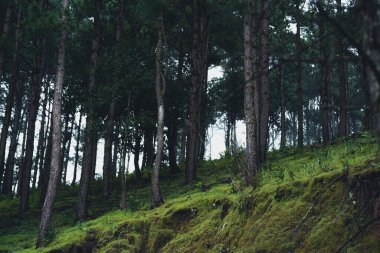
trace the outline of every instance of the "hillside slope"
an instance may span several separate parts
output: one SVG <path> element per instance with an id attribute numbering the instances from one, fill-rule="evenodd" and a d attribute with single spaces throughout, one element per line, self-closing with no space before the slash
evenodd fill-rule
<path id="1" fill-rule="evenodd" d="M 101 182 L 95 182 L 92 187 L 90 216 L 94 219 L 80 224 L 73 223 L 77 188 L 61 188 L 59 195 L 52 227 L 49 232 L 47 248 L 37 250 L 33 249 L 38 223 L 38 191 L 33 193 L 34 209 L 22 217 L 17 215 L 17 199 L 0 199 L 0 252 L 213 252 L 336 252 L 341 248 L 341 252 L 380 252 L 380 225 L 376 218 L 375 205 L 379 205 L 380 173 L 380 163 L 375 161 L 376 143 L 372 136 L 362 136 L 339 141 L 328 146 L 312 146 L 302 149 L 289 149 L 269 153 L 269 161 L 260 173 L 257 189 L 244 189 L 237 178 L 243 159 L 239 156 L 212 161 L 203 162 L 199 170 L 199 182 L 192 187 L 184 186 L 183 175 L 169 176 L 165 170 L 162 182 L 163 193 L 166 203 L 162 206 L 153 210 L 149 204 L 150 187 L 137 188 L 130 184 L 128 194 L 128 202 L 130 209 L 126 212 L 117 210 L 118 193 L 118 182 L 114 182 L 113 198 L 106 202 L 100 198 Z M 150 174 L 146 171 L 146 184 Z"/>

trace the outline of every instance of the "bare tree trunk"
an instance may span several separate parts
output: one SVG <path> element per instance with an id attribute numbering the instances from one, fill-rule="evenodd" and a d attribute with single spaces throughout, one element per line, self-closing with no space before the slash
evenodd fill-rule
<path id="1" fill-rule="evenodd" d="M 118 155 L 120 143 L 119 139 L 120 127 L 118 124 L 116 124 L 114 137 L 113 154 L 112 163 L 111 174 L 111 178 L 116 178 L 117 174 L 117 165 Z"/>
<path id="2" fill-rule="evenodd" d="M 156 57 L 155 61 L 156 69 L 155 87 L 158 111 L 157 116 L 157 151 L 153 171 L 151 180 L 152 186 L 152 197 L 153 205 L 157 207 L 163 204 L 163 199 L 159 183 L 160 170 L 163 152 L 164 142 L 164 99 L 166 84 L 165 78 L 165 74 L 162 68 L 162 59 L 164 52 L 165 48 L 164 41 L 164 32 L 163 13 L 161 12 L 158 18 L 157 27 L 158 25 L 158 39 L 156 49 Z"/>
<path id="3" fill-rule="evenodd" d="M 94 117 L 93 98 L 95 89 L 96 79 L 96 70 L 98 53 L 99 45 L 99 27 L 100 23 L 99 14 L 100 1 L 98 0 L 95 3 L 95 7 L 97 8 L 95 16 L 93 25 L 94 29 L 94 37 L 92 41 L 92 46 L 91 61 L 89 81 L 89 94 L 90 110 L 87 117 L 85 135 L 85 142 L 84 149 L 83 162 L 81 174 L 79 194 L 78 198 L 77 207 L 76 219 L 80 221 L 84 220 L 87 215 L 87 202 L 91 178 L 92 168 L 92 164 L 93 154 L 92 156 L 93 146 L 95 145 L 93 136 L 94 128 Z"/>
<path id="4" fill-rule="evenodd" d="M 8 38 L 10 27 L 11 20 L 12 14 L 12 4 L 9 2 L 7 5 L 5 13 L 5 16 L 3 28 L 3 32 L 1 38 L 2 41 L 4 41 Z M 1 46 L 0 49 L 0 82 L 2 79 L 4 64 L 5 51 L 6 49 Z"/>
<path id="5" fill-rule="evenodd" d="M 14 173 L 15 157 L 17 149 L 18 141 L 18 135 L 22 121 L 21 114 L 22 106 L 23 86 L 18 82 L 16 90 L 16 101 L 12 132 L 11 135 L 11 139 L 5 171 L 3 184 L 2 191 L 5 194 L 12 194 L 12 189 Z"/>
<path id="6" fill-rule="evenodd" d="M 35 134 L 35 124 L 37 116 L 41 89 L 42 74 L 44 67 L 44 52 L 38 52 L 35 58 L 35 62 L 34 66 L 31 87 L 31 92 L 29 101 L 28 124 L 26 146 L 26 150 L 24 159 L 20 174 L 21 186 L 20 211 L 23 212 L 29 210 L 29 193 L 30 187 L 31 171 L 33 163 L 34 140 Z M 41 38 L 37 38 L 36 46 L 39 50 L 37 51 L 44 51 L 44 40 Z M 43 1 L 41 1 L 40 6 L 40 11 L 42 11 L 43 5 Z"/>
<path id="7" fill-rule="evenodd" d="M 141 138 L 139 128 L 137 124 L 136 125 L 134 137 L 135 141 L 134 152 L 134 170 L 136 178 L 137 185 L 140 186 L 142 185 L 142 176 L 139 164 L 139 160 L 141 148 Z"/>
<path id="8" fill-rule="evenodd" d="M 247 0 L 246 2 L 247 6 L 244 23 L 244 76 L 245 80 L 244 91 L 244 107 L 246 127 L 246 165 L 243 172 L 243 175 L 246 185 L 253 185 L 258 166 L 257 155 L 257 131 L 256 110 L 254 98 L 255 86 L 256 79 L 254 75 L 255 69 L 255 62 L 257 54 L 256 49 L 254 46 L 255 22 L 254 14 L 256 6 L 255 0 Z"/>
<path id="9" fill-rule="evenodd" d="M 14 81 L 11 81 L 9 86 L 8 93 L 6 100 L 5 110 L 4 117 L 2 123 L 2 128 L 0 138 L 0 186 L 2 182 L 5 166 L 5 154 L 6 144 L 8 137 L 8 132 L 10 124 L 11 115 L 14 102 L 14 98 L 17 78 L 14 74 L 18 75 L 17 72 L 12 74 Z M 8 37 L 10 24 L 11 20 L 12 10 L 11 2 L 7 6 L 5 19 L 4 23 L 3 32 L 1 38 L 4 42 Z M 15 52 L 13 58 L 12 67 L 13 71 L 18 70 L 18 54 L 19 38 L 17 38 L 19 32 L 19 28 L 16 29 L 16 33 Z M 4 48 L 0 47 L 0 82 L 2 79 L 2 75 L 4 64 Z"/>
<path id="10" fill-rule="evenodd" d="M 63 180 L 62 180 L 65 185 L 66 183 L 67 175 L 68 165 L 70 158 L 70 154 L 71 144 L 73 132 L 75 121 L 75 113 L 72 117 L 71 124 L 68 136 L 68 142 L 66 150 L 65 148 L 65 153 L 61 153 L 64 155 L 63 174 Z"/>
<path id="11" fill-rule="evenodd" d="M 37 152 L 34 167 L 34 171 L 32 187 L 35 188 L 36 184 L 38 171 L 40 160 L 44 159 L 42 151 L 45 141 L 45 134 L 44 136 L 45 129 L 46 117 L 46 113 L 48 98 L 49 82 L 47 81 L 45 85 L 46 85 L 45 89 L 44 90 L 44 98 L 42 106 L 41 124 L 40 127 L 39 136 L 37 148 Z"/>
<path id="12" fill-rule="evenodd" d="M 50 221 L 53 211 L 54 204 L 59 177 L 61 148 L 61 110 L 62 88 L 64 80 L 65 70 L 65 43 L 67 35 L 67 19 L 66 12 L 68 8 L 68 0 L 63 0 L 62 21 L 63 28 L 59 44 L 58 55 L 58 59 L 56 79 L 53 104 L 52 122 L 53 128 L 52 127 L 53 135 L 51 166 L 50 175 L 47 192 L 41 215 L 41 220 L 36 245 L 37 248 L 44 245 L 45 235 L 46 229 Z"/>
<path id="13" fill-rule="evenodd" d="M 61 150 L 60 160 L 60 164 L 59 169 L 60 167 L 59 176 L 59 182 L 65 184 L 64 177 L 65 177 L 63 168 L 64 166 L 64 160 L 67 147 L 67 144 L 69 140 L 69 127 L 70 117 L 69 113 L 66 113 L 64 119 L 64 125 L 63 138 Z M 54 118 L 54 115 L 53 116 Z"/>
<path id="14" fill-rule="evenodd" d="M 75 152 L 74 172 L 73 177 L 72 184 L 70 185 L 74 186 L 76 182 L 77 176 L 77 170 L 79 158 L 79 149 L 80 143 L 81 129 L 82 117 L 82 113 L 80 112 L 79 118 L 79 122 L 77 126 L 77 137 L 76 141 L 77 141 Z"/>
<path id="15" fill-rule="evenodd" d="M 379 10 L 380 0 L 360 0 L 358 3 L 360 7 L 360 13 L 362 24 L 362 39 L 363 53 L 367 56 L 365 61 L 368 86 L 371 100 L 371 110 L 373 114 L 374 122 L 374 129 L 377 136 L 378 146 L 377 158 L 380 159 L 380 56 L 379 43 L 378 39 L 379 37 L 380 17 Z"/>
<path id="16" fill-rule="evenodd" d="M 18 53 L 21 35 L 20 29 L 21 23 L 21 0 L 19 4 L 17 23 L 15 35 L 15 45 L 13 57 L 12 62 L 12 66 L 11 81 L 9 85 L 9 90 L 6 101 L 5 111 L 0 139 L 0 185 L 2 184 L 5 167 L 5 153 L 6 143 L 8 136 L 8 131 L 9 127 L 12 108 L 13 106 L 16 90 L 19 85 L 18 83 L 19 57 Z M 11 15 L 11 8 L 10 3 L 7 8 L 6 15 L 3 32 L 2 39 L 7 38 L 9 30 L 9 26 Z M 3 50 L 0 49 L 0 81 L 2 77 L 2 71 L 4 59 Z M 22 93 L 18 92 L 20 93 L 16 95 L 22 96 Z M 21 107 L 20 110 L 19 114 L 21 114 Z M 17 96 L 15 100 L 19 99 Z M 9 190 L 9 185 L 7 187 Z M 18 131 L 18 128 L 15 129 Z M 17 139 L 17 132 L 16 137 Z M 10 173 L 10 171 L 7 172 Z"/>
<path id="17" fill-rule="evenodd" d="M 112 158 L 112 141 L 113 137 L 114 123 L 115 103 L 116 102 L 112 101 L 109 107 L 107 122 L 107 128 L 105 140 L 104 151 L 103 177 L 103 197 L 108 198 L 110 195 L 110 178 L 111 174 Z"/>
<path id="18" fill-rule="evenodd" d="M 130 152 L 128 152 L 127 165 L 125 165 L 125 164 L 127 149 L 124 143 L 123 151 L 121 157 L 120 171 L 121 185 L 121 194 L 120 205 L 120 209 L 123 210 L 127 209 L 126 197 L 127 185 L 126 179 L 126 175 L 128 175 L 129 169 L 130 156 Z M 126 169 L 126 174 L 125 172 Z"/>
<path id="19" fill-rule="evenodd" d="M 303 119 L 303 105 L 302 82 L 302 76 L 301 47 L 301 27 L 300 23 L 301 13 L 300 4 L 300 0 L 297 0 L 296 9 L 296 20 L 297 24 L 296 25 L 297 29 L 296 36 L 296 53 L 297 83 L 296 91 L 297 95 L 297 119 L 298 127 L 297 125 L 298 139 L 298 147 L 303 147 L 304 138 Z"/>
<path id="20" fill-rule="evenodd" d="M 204 87 L 204 83 L 206 72 L 206 64 L 208 49 L 209 23 L 209 19 L 207 1 L 205 0 L 193 0 L 193 22 L 192 45 L 192 60 L 190 96 L 190 104 L 188 124 L 187 128 L 188 132 L 187 139 L 186 164 L 186 177 L 187 183 L 191 184 L 195 181 L 196 175 L 196 170 L 199 154 L 199 147 L 200 125 L 201 101 Z"/>
<path id="21" fill-rule="evenodd" d="M 320 52 L 320 56 L 322 60 L 320 65 L 321 71 L 321 83 L 320 81 L 321 87 L 320 89 L 321 93 L 321 113 L 322 135 L 323 143 L 328 143 L 330 139 L 329 122 L 329 69 L 327 61 L 328 61 L 328 55 L 325 40 L 325 24 L 324 17 L 320 16 L 319 19 L 319 34 Z"/>
<path id="22" fill-rule="evenodd" d="M 345 51 L 343 42 L 343 38 L 339 32 L 337 32 L 336 45 L 336 50 L 339 58 L 338 65 L 338 72 L 340 91 L 340 110 L 339 133 L 340 136 L 348 136 L 348 109 L 347 111 L 348 103 L 347 85 L 346 70 L 346 65 L 343 60 L 345 55 Z M 337 8 L 337 16 L 341 16 L 343 12 L 341 0 L 336 0 Z"/>
<path id="23" fill-rule="evenodd" d="M 286 115 L 285 100 L 284 81 L 284 66 L 285 65 L 281 64 L 280 71 L 280 76 L 279 80 L 280 88 L 281 110 L 281 135 L 280 146 L 281 148 L 285 148 L 286 146 Z"/>
<path id="24" fill-rule="evenodd" d="M 41 188 L 40 199 L 40 206 L 42 207 L 44 203 L 47 190 L 51 166 L 52 149 L 53 135 L 53 124 L 50 124 L 50 129 L 49 134 L 44 161 L 43 166 L 41 171 L 40 169 L 40 179 L 39 179 Z"/>
<path id="25" fill-rule="evenodd" d="M 260 31 L 260 44 L 261 58 L 260 56 L 261 64 L 260 62 L 261 76 L 260 81 L 261 85 L 260 100 L 261 98 L 260 106 L 261 104 L 260 116 L 261 118 L 259 122 L 260 133 L 258 146 L 259 164 L 263 164 L 266 160 L 266 155 L 268 148 L 268 133 L 269 111 L 269 19 L 269 0 L 261 0 L 261 17 L 260 24 L 261 22 Z"/>

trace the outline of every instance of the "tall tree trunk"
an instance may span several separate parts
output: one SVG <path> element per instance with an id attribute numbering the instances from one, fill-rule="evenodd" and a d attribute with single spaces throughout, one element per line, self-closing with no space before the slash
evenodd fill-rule
<path id="1" fill-rule="evenodd" d="M 128 175 L 129 169 L 130 156 L 130 152 L 128 152 L 127 165 L 125 163 L 127 151 L 127 149 L 125 146 L 125 144 L 122 145 L 124 145 L 123 150 L 121 157 L 120 168 L 121 188 L 121 189 L 120 209 L 124 211 L 127 207 L 126 198 L 127 185 L 126 178 L 126 174 Z"/>
<path id="2" fill-rule="evenodd" d="M 75 113 L 72 117 L 70 129 L 68 135 L 68 142 L 66 150 L 65 148 L 65 153 L 62 153 L 64 157 L 64 161 L 62 171 L 63 169 L 63 183 L 66 184 L 67 174 L 68 169 L 68 165 L 70 158 L 70 154 L 71 144 L 73 132 L 75 121 Z"/>
<path id="3" fill-rule="evenodd" d="M 157 151 L 151 180 L 152 186 L 152 195 L 153 205 L 157 207 L 164 203 L 161 191 L 159 182 L 160 170 L 162 159 L 164 143 L 164 100 L 166 85 L 165 74 L 162 68 L 162 59 L 164 54 L 164 32 L 165 32 L 163 20 L 163 14 L 161 11 L 157 22 L 158 32 L 158 39 L 156 49 L 156 55 L 155 62 L 156 68 L 155 87 L 157 103 L 157 110 L 158 108 L 157 117 Z"/>
<path id="4" fill-rule="evenodd" d="M 103 197 L 108 198 L 110 195 L 110 178 L 111 174 L 112 158 L 112 141 L 113 137 L 114 123 L 115 103 L 111 102 L 108 113 L 107 124 L 107 128 L 105 140 L 104 151 L 103 177 Z"/>
<path id="5" fill-rule="evenodd" d="M 21 0 L 19 4 L 17 23 L 15 35 L 15 44 L 13 57 L 12 62 L 12 66 L 11 81 L 9 85 L 9 90 L 6 101 L 5 111 L 0 139 L 0 187 L 3 180 L 3 176 L 5 168 L 5 153 L 6 143 L 8 135 L 8 131 L 10 122 L 11 113 L 14 101 L 16 90 L 19 85 L 18 83 L 19 57 L 18 53 L 21 35 L 20 27 L 21 25 Z M 8 36 L 10 19 L 11 15 L 11 8 L 10 3 L 7 8 L 3 31 L 2 40 Z M 2 49 L 0 49 L 0 80 L 1 82 L 3 63 L 4 53 Z M 17 95 L 22 97 L 22 92 Z M 19 99 L 17 96 L 15 100 Z M 20 109 L 19 115 L 21 112 L 21 107 Z M 18 131 L 18 128 L 15 129 Z M 16 137 L 17 139 L 17 132 Z"/>
<path id="6" fill-rule="evenodd" d="M 0 186 L 2 182 L 5 166 L 5 154 L 6 144 L 8 137 L 8 133 L 10 122 L 12 110 L 14 102 L 14 96 L 16 87 L 16 83 L 17 77 L 12 73 L 13 79 L 16 80 L 11 82 L 9 86 L 8 93 L 6 100 L 5 110 L 4 117 L 2 123 L 2 128 L 0 138 Z M 6 14 L 4 22 L 3 33 L 1 37 L 3 41 L 8 38 L 10 23 L 11 22 L 12 8 L 11 3 L 8 3 L 6 10 Z M 17 38 L 19 32 L 19 28 L 16 29 L 16 33 L 15 52 L 13 58 L 12 67 L 13 71 L 18 69 L 18 52 L 19 38 Z M 4 64 L 4 54 L 5 49 L 0 45 L 0 82 L 2 79 L 2 75 Z"/>
<path id="7" fill-rule="evenodd" d="M 11 139 L 6 166 L 2 191 L 5 194 L 12 194 L 12 189 L 14 174 L 15 157 L 17 149 L 18 141 L 18 136 L 20 125 L 22 120 L 21 116 L 22 104 L 23 89 L 22 85 L 18 83 L 16 93 L 16 101 L 12 132 L 11 135 Z"/>
<path id="8" fill-rule="evenodd" d="M 298 140 L 298 147 L 303 147 L 304 138 L 303 119 L 303 104 L 302 81 L 302 72 L 301 51 L 302 51 L 301 46 L 301 26 L 300 22 L 301 14 L 300 4 L 300 0 L 297 0 L 296 7 L 296 53 L 297 83 L 296 87 L 297 99 L 297 125 L 298 123 L 297 129 L 298 137 L 297 142 Z"/>
<path id="9" fill-rule="evenodd" d="M 188 124 L 187 128 L 188 132 L 187 137 L 186 166 L 186 177 L 187 183 L 191 184 L 195 181 L 196 175 L 196 170 L 199 154 L 199 138 L 201 131 L 200 127 L 201 115 L 201 103 L 204 86 L 204 82 L 207 70 L 206 68 L 207 62 L 206 64 L 208 49 L 209 23 L 209 18 L 207 2 L 206 0 L 193 0 L 192 48 L 192 55 L 191 76 L 190 99 L 190 104 Z"/>
<path id="10" fill-rule="evenodd" d="M 1 39 L 3 41 L 7 40 L 9 33 L 11 20 L 12 14 L 12 3 L 9 1 L 6 8 L 5 15 L 4 23 L 3 28 Z M 0 81 L 2 81 L 2 79 L 4 64 L 5 53 L 6 49 L 1 46 L 0 47 Z"/>
<path id="11" fill-rule="evenodd" d="M 40 153 L 41 157 L 39 165 L 39 173 L 40 171 L 38 182 L 38 188 L 40 188 L 42 184 L 42 183 L 45 179 L 45 189 L 47 188 L 47 184 L 48 178 L 44 178 L 44 176 L 48 177 L 48 172 L 45 176 L 44 172 L 45 166 L 47 169 L 50 165 L 50 161 L 48 165 L 45 164 L 46 158 L 46 153 L 49 147 L 49 141 L 51 142 L 51 140 L 49 139 L 51 135 L 51 127 L 52 125 L 50 121 L 51 121 L 52 115 L 51 109 L 50 96 L 50 90 L 49 88 L 48 101 L 47 116 L 47 120 L 46 127 L 44 135 L 45 136 L 43 144 Z M 48 152 L 51 152 L 51 143 L 50 144 L 50 151 Z M 51 153 L 50 154 L 50 155 L 48 159 L 50 159 Z"/>
<path id="12" fill-rule="evenodd" d="M 94 29 L 94 37 L 92 41 L 92 47 L 90 73 L 88 90 L 89 88 L 89 110 L 86 123 L 85 138 L 84 153 L 83 158 L 83 162 L 81 174 L 79 194 L 78 198 L 76 218 L 80 221 L 84 220 L 87 215 L 87 202 L 91 178 L 92 168 L 92 164 L 93 154 L 92 156 L 93 146 L 95 145 L 93 136 L 94 134 L 94 120 L 95 114 L 93 106 L 94 101 L 93 100 L 95 88 L 96 80 L 96 70 L 98 53 L 99 45 L 99 24 L 100 26 L 99 13 L 100 1 L 98 0 L 95 3 L 95 7 L 97 8 L 95 16 L 93 25 Z"/>
<path id="13" fill-rule="evenodd" d="M 364 60 L 366 68 L 365 71 L 367 76 L 368 88 L 371 100 L 371 111 L 373 115 L 374 123 L 374 129 L 377 136 L 378 146 L 377 158 L 380 159 L 380 60 L 379 37 L 380 17 L 379 10 L 380 0 L 359 0 L 358 4 L 360 8 L 360 12 L 362 27 L 362 42 L 363 52 L 366 56 Z"/>
<path id="14" fill-rule="evenodd" d="M 79 158 L 79 150 L 81 139 L 80 140 L 81 132 L 82 114 L 81 110 L 79 116 L 79 122 L 77 126 L 77 137 L 76 142 L 75 157 L 74 168 L 74 172 L 72 182 L 72 184 L 70 185 L 74 186 L 76 182 L 77 176 L 77 170 Z"/>
<path id="15" fill-rule="evenodd" d="M 134 137 L 135 141 L 134 152 L 134 167 L 137 185 L 141 186 L 142 184 L 142 176 L 139 164 L 140 151 L 141 147 L 141 138 L 139 128 L 137 124 L 136 125 Z"/>
<path id="16" fill-rule="evenodd" d="M 52 151 L 53 137 L 53 124 L 50 124 L 50 128 L 48 140 L 45 154 L 44 161 L 43 165 L 40 170 L 40 177 L 39 182 L 41 190 L 40 195 L 40 206 L 42 207 L 44 203 L 48 186 L 50 172 L 51 166 Z"/>
<path id="17" fill-rule="evenodd" d="M 269 0 L 261 0 L 260 40 L 260 56 L 261 64 L 260 62 L 261 75 L 260 82 L 261 86 L 260 99 L 261 99 L 260 103 L 261 107 L 260 114 L 260 124 L 258 127 L 260 128 L 259 143 L 258 148 L 259 154 L 259 165 L 263 164 L 266 160 L 266 155 L 268 147 L 268 139 L 269 105 Z"/>
<path id="18" fill-rule="evenodd" d="M 59 43 L 58 54 L 58 58 L 56 80 L 54 92 L 53 109 L 52 117 L 53 133 L 52 154 L 50 175 L 47 192 L 41 215 L 41 220 L 36 245 L 37 248 L 44 245 L 45 235 L 46 229 L 53 213 L 53 209 L 59 177 L 61 148 L 61 110 L 62 88 L 64 80 L 65 70 L 65 43 L 67 35 L 67 18 L 66 14 L 68 7 L 68 0 L 63 0 L 62 21 L 63 29 Z"/>
<path id="19" fill-rule="evenodd" d="M 343 38 L 339 32 L 337 32 L 336 43 L 336 49 L 339 60 L 338 61 L 338 72 L 340 92 L 340 110 L 339 133 L 340 136 L 348 136 L 348 108 L 347 110 L 348 104 L 347 84 L 346 71 L 346 65 L 344 61 L 345 51 L 343 42 Z M 343 10 L 341 0 L 336 0 L 337 8 L 337 16 L 341 16 L 343 14 Z"/>
<path id="20" fill-rule="evenodd" d="M 59 169 L 60 167 L 59 176 L 59 181 L 64 184 L 65 184 L 64 177 L 65 177 L 63 168 L 64 166 L 64 160 L 67 147 L 67 144 L 69 140 L 69 127 L 70 117 L 69 113 L 66 113 L 64 119 L 64 127 L 62 144 L 61 151 L 60 160 L 60 164 Z M 54 118 L 54 113 L 53 116 Z"/>
<path id="21" fill-rule="evenodd" d="M 178 58 L 177 75 L 177 79 L 173 91 L 174 102 L 173 115 L 169 122 L 168 131 L 168 144 L 169 162 L 170 170 L 171 174 L 178 174 L 180 171 L 177 162 L 177 152 L 176 148 L 178 136 L 178 127 L 179 107 L 178 94 L 178 90 L 183 84 L 183 77 L 184 57 L 183 34 L 182 27 L 179 26 L 177 31 L 178 41 Z"/>
<path id="22" fill-rule="evenodd" d="M 328 143 L 330 139 L 329 122 L 329 76 L 328 57 L 327 46 L 325 40 L 325 24 L 324 17 L 320 16 L 319 19 L 319 35 L 320 51 L 321 63 L 320 67 L 321 75 L 320 87 L 321 97 L 321 115 L 322 133 L 322 137 L 323 143 Z"/>
<path id="23" fill-rule="evenodd" d="M 246 165 L 243 172 L 243 175 L 246 185 L 253 185 L 258 166 L 257 153 L 257 131 L 256 110 L 254 98 L 255 86 L 256 79 L 254 75 L 255 70 L 255 62 L 257 55 L 256 48 L 254 47 L 255 39 L 254 35 L 255 33 L 255 20 L 254 13 L 256 8 L 256 4 L 255 0 L 247 0 L 246 12 L 244 20 L 244 77 L 245 81 L 244 90 L 244 106 L 246 129 Z"/>
<path id="24" fill-rule="evenodd" d="M 35 57 L 35 61 L 32 73 L 31 88 L 31 92 L 29 101 L 28 124 L 26 146 L 26 150 L 24 159 L 20 174 L 21 186 L 20 211 L 23 212 L 29 210 L 29 192 L 31 175 L 31 171 L 33 163 L 34 140 L 35 134 L 35 124 L 38 112 L 38 108 L 41 90 L 41 83 L 43 74 L 44 64 L 44 40 L 41 38 L 37 38 L 36 45 L 37 51 L 38 51 Z M 40 6 L 40 11 L 42 11 L 43 5 L 43 1 L 41 1 Z"/>
<path id="25" fill-rule="evenodd" d="M 23 133 L 22 131 L 23 136 L 22 143 L 21 154 L 19 158 L 18 164 L 17 181 L 18 179 L 17 186 L 17 191 L 16 195 L 19 197 L 21 194 L 21 172 L 22 164 L 24 163 L 26 146 L 27 132 L 27 123 L 28 125 L 27 118 L 24 122 L 23 120 L 21 126 L 24 124 L 23 129 Z M 24 116 L 29 112 L 24 112 L 21 118 L 23 119 L 25 118 Z M 26 115 L 26 119 L 27 117 Z"/>
<path id="26" fill-rule="evenodd" d="M 120 143 L 119 139 L 120 127 L 118 124 L 116 124 L 114 137 L 113 154 L 112 163 L 111 174 L 111 178 L 116 178 L 117 174 L 117 164 L 119 148 Z"/>
<path id="27" fill-rule="evenodd" d="M 37 148 L 37 153 L 34 166 L 34 171 L 32 187 L 35 188 L 37 179 L 38 170 L 40 161 L 44 159 L 43 154 L 43 148 L 45 141 L 45 134 L 44 136 L 45 131 L 47 102 L 48 102 L 49 85 L 49 81 L 47 81 L 45 85 L 46 85 L 44 91 L 44 98 L 42 106 L 41 124 L 40 127 L 38 143 Z"/>
<path id="28" fill-rule="evenodd" d="M 92 135 L 93 141 L 93 142 L 91 154 L 92 158 L 91 159 L 91 179 L 94 180 L 96 175 L 96 172 L 97 156 L 98 143 L 99 139 L 98 134 L 97 132 L 93 132 L 93 137 Z"/>
<path id="29" fill-rule="evenodd" d="M 280 69 L 280 77 L 279 79 L 280 89 L 281 111 L 281 128 L 281 135 L 280 146 L 281 148 L 285 148 L 286 146 L 286 116 L 285 99 L 284 80 L 284 66 L 285 65 L 281 64 Z"/>

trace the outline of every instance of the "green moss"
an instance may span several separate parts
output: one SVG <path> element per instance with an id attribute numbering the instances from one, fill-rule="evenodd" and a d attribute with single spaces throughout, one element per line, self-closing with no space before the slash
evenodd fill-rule
<path id="1" fill-rule="evenodd" d="M 376 151 L 375 141 L 372 137 L 365 136 L 358 139 L 349 139 L 326 146 L 313 146 L 302 149 L 288 149 L 269 153 L 269 161 L 259 174 L 258 185 L 256 189 L 242 187 L 240 181 L 235 179 L 238 172 L 232 157 L 213 161 L 202 162 L 198 171 L 199 181 L 193 186 L 184 186 L 183 175 L 172 176 L 164 168 L 162 182 L 162 189 L 166 202 L 160 207 L 153 210 L 150 206 L 150 186 L 136 188 L 130 181 L 127 200 L 129 212 L 115 210 L 119 199 L 117 188 L 113 189 L 113 196 L 105 205 L 100 193 L 102 189 L 102 182 L 94 182 L 91 187 L 90 206 L 91 220 L 78 224 L 73 224 L 77 187 L 61 189 L 58 195 L 55 212 L 46 247 L 37 251 L 33 248 L 38 225 L 39 210 L 37 209 L 38 191 L 32 192 L 33 198 L 32 211 L 22 217 L 17 214 L 18 199 L 0 199 L 0 212 L 6 214 L 0 218 L 0 251 L 47 252 L 58 250 L 65 252 L 84 250 L 97 250 L 104 252 L 334 252 L 356 231 L 371 218 L 369 214 L 359 209 L 371 194 L 359 194 L 377 187 L 380 177 L 380 164 L 374 160 Z M 379 245 L 378 235 L 369 230 L 347 246 L 347 253 L 363 252 L 376 253 Z M 226 178 L 233 178 L 233 184 L 215 184 Z M 202 186 L 211 184 L 216 185 L 202 192 Z M 144 181 L 149 182 L 148 172 Z"/>

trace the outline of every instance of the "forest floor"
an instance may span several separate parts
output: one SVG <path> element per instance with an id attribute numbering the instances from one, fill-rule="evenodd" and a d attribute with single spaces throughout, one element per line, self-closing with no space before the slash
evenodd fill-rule
<path id="1" fill-rule="evenodd" d="M 39 192 L 34 189 L 31 195 L 31 211 L 22 215 L 18 214 L 18 199 L 0 198 L 0 252 L 182 252 L 259 252 L 263 253 L 276 252 L 336 252 L 363 253 L 380 253 L 380 223 L 374 221 L 374 202 L 380 203 L 379 193 L 380 185 L 380 163 L 375 160 L 377 148 L 375 140 L 371 135 L 363 134 L 362 136 L 343 139 L 327 145 L 318 145 L 308 146 L 302 149 L 290 148 L 269 153 L 267 163 L 259 174 L 256 189 L 242 187 L 238 179 L 243 162 L 243 155 L 240 153 L 234 156 L 201 163 L 197 172 L 199 180 L 192 186 L 186 186 L 183 174 L 173 176 L 164 168 L 161 184 L 165 202 L 160 208 L 152 209 L 150 203 L 149 170 L 144 171 L 144 185 L 140 187 L 128 183 L 128 211 L 118 211 L 119 191 L 119 181 L 115 180 L 111 199 L 106 200 L 102 199 L 102 181 L 95 181 L 91 187 L 89 220 L 81 223 L 74 223 L 74 216 L 78 187 L 62 186 L 59 191 L 51 227 L 48 232 L 46 248 L 34 250 L 40 215 L 38 204 Z M 129 175 L 129 182 L 133 182 L 133 175 Z"/>

